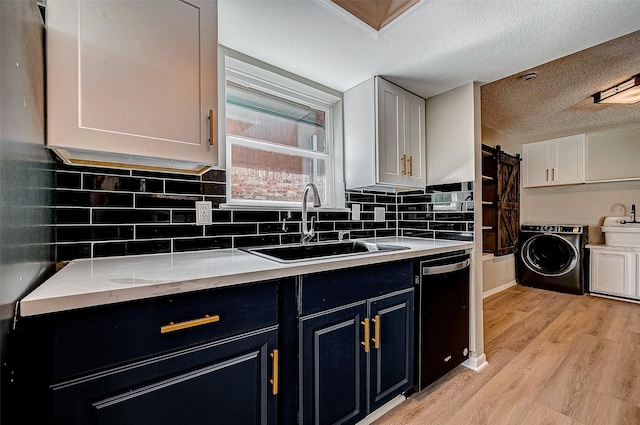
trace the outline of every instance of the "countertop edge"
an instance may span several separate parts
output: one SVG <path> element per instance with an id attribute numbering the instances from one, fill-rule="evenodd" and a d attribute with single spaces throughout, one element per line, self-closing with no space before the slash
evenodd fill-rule
<path id="1" fill-rule="evenodd" d="M 438 240 L 443 246 L 433 246 L 434 240 L 405 239 L 396 238 L 393 243 L 401 244 L 411 242 L 414 246 L 424 244 L 424 247 L 412 247 L 406 250 L 368 254 L 359 256 L 316 260 L 287 264 L 277 263 L 264 258 L 254 270 L 215 274 L 193 278 L 179 279 L 153 284 L 146 284 L 117 288 L 93 289 L 87 288 L 86 292 L 50 294 L 54 285 L 63 286 L 68 281 L 82 279 L 73 275 L 72 269 L 67 266 L 54 275 L 57 279 L 49 279 L 20 301 L 19 314 L 22 317 L 34 316 L 150 298 L 232 286 L 256 282 L 285 278 L 304 274 L 321 272 L 422 257 L 451 251 L 473 249 L 474 242 Z M 133 261 L 130 257 L 120 257 L 122 262 Z M 230 254 L 240 255 L 239 250 L 233 249 Z M 118 260 L 111 256 L 110 261 L 117 264 Z M 158 255 L 157 259 L 165 259 Z M 245 254 L 254 257 L 252 254 Z"/>

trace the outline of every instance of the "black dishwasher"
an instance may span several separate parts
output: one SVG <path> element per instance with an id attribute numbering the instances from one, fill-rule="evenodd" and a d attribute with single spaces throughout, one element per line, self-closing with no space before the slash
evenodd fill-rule
<path id="1" fill-rule="evenodd" d="M 415 328 L 416 332 L 415 389 L 420 391 L 466 360 L 469 353 L 469 295 L 470 257 L 467 251 L 457 251 L 423 258 L 415 261 L 416 306 L 415 310 L 416 316 Z"/>

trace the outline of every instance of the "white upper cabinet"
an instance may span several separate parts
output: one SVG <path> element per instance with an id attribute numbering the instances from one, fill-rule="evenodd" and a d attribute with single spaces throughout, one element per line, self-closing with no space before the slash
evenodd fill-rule
<path id="1" fill-rule="evenodd" d="M 640 129 L 629 130 L 588 135 L 586 142 L 586 182 L 592 182 L 626 180 L 640 179 Z"/>
<path id="2" fill-rule="evenodd" d="M 576 184 L 585 183 L 585 134 L 580 134 L 561 138 L 526 144 L 522 145 L 523 153 L 522 173 L 523 187 L 529 187 Z"/>
<path id="3" fill-rule="evenodd" d="M 425 100 L 408 92 L 401 88 L 378 77 L 374 77 L 347 91 L 344 96 L 345 145 L 345 176 L 347 189 L 358 188 L 424 188 L 426 184 L 425 127 Z"/>
<path id="4" fill-rule="evenodd" d="M 101 1 L 49 0 L 46 5 L 47 35 L 47 144 L 69 162 L 105 165 L 178 169 L 198 172 L 217 163 L 216 117 L 217 99 L 217 2 L 209 0 L 184 2 L 177 0 L 137 1 Z"/>

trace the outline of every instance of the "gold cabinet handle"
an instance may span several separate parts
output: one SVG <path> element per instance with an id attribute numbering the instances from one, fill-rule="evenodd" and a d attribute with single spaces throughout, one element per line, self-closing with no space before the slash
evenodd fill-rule
<path id="1" fill-rule="evenodd" d="M 377 315 L 372 319 L 372 323 L 373 321 L 375 325 L 374 332 L 374 337 L 372 340 L 374 343 L 374 347 L 377 349 L 381 348 L 380 347 L 380 336 L 381 320 L 379 315 Z"/>
<path id="2" fill-rule="evenodd" d="M 402 175 L 406 175 L 407 174 L 406 169 L 407 158 L 406 155 L 403 155 L 401 159 L 402 163 L 403 163 L 402 168 Z"/>
<path id="3" fill-rule="evenodd" d="M 370 350 L 370 333 L 369 320 L 370 319 L 366 318 L 360 323 L 365 326 L 364 327 L 364 341 L 360 344 L 364 346 L 364 350 L 367 354 Z"/>
<path id="4" fill-rule="evenodd" d="M 413 170 L 412 163 L 412 156 L 410 156 L 408 160 L 409 162 L 409 176 L 412 176 L 413 175 L 412 168 Z"/>
<path id="5" fill-rule="evenodd" d="M 215 141 L 214 137 L 215 131 L 215 114 L 213 109 L 209 109 L 209 143 L 212 147 L 213 146 Z"/>
<path id="6" fill-rule="evenodd" d="M 549 169 L 546 169 L 546 181 L 549 181 Z"/>
<path id="7" fill-rule="evenodd" d="M 206 315 L 202 318 L 177 323 L 171 322 L 167 325 L 161 326 L 160 330 L 161 334 L 167 333 L 189 328 L 203 325 L 211 323 L 218 322 L 220 319 L 219 315 L 210 316 Z"/>
<path id="8" fill-rule="evenodd" d="M 279 361 L 278 350 L 274 349 L 270 355 L 272 359 L 273 369 L 273 378 L 269 381 L 272 385 L 272 395 L 278 395 L 279 384 L 278 380 L 279 374 Z"/>
<path id="9" fill-rule="evenodd" d="M 552 181 L 555 181 L 556 180 L 555 173 L 555 168 L 552 168 Z"/>

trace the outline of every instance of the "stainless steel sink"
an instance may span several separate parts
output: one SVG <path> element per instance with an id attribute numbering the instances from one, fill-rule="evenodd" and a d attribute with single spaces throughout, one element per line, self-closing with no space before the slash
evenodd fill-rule
<path id="1" fill-rule="evenodd" d="M 287 263 L 332 257 L 341 257 L 359 255 L 377 252 L 387 252 L 407 249 L 409 248 L 396 245 L 375 243 L 360 241 L 345 241 L 341 242 L 320 243 L 304 245 L 287 245 L 263 247 L 247 248 L 241 250 L 278 262 Z"/>

